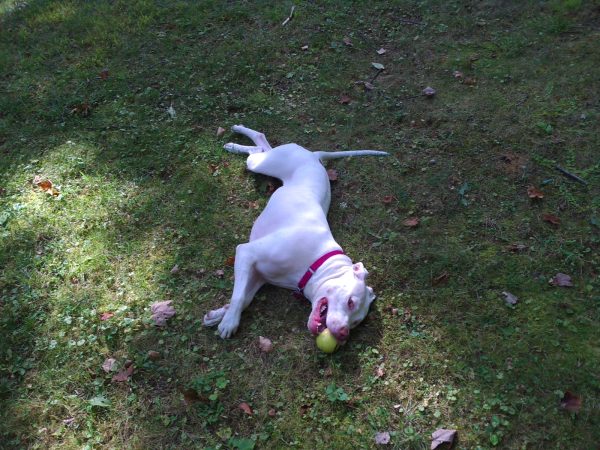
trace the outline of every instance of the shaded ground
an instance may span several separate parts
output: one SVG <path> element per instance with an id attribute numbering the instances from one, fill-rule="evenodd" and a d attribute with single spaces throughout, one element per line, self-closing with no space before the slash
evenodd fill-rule
<path id="1" fill-rule="evenodd" d="M 291 22 L 281 26 L 293 3 L 155 2 L 0 2 L 0 440 L 4 448 L 372 448 L 376 432 L 390 431 L 392 448 L 429 448 L 431 433 L 438 428 L 457 428 L 460 448 L 594 448 L 600 438 L 600 283 L 599 36 L 599 3 L 571 0 L 548 2 L 298 2 Z M 272 143 L 297 142 L 313 149 L 384 149 L 392 158 L 337 161 L 330 220 L 334 233 L 349 255 L 365 263 L 379 300 L 343 350 L 331 356 L 319 353 L 305 327 L 308 308 L 281 289 L 265 288 L 245 314 L 236 338 L 224 342 L 200 324 L 205 311 L 227 301 L 232 286 L 230 258 L 268 198 L 270 180 L 244 172 L 244 160 L 220 149 L 235 136 L 216 137 L 216 129 L 239 123 L 264 131 Z M 163 329 L 152 325 L 150 304 L 171 299 L 178 314 Z M 108 357 L 116 359 L 115 374 L 130 360 L 135 370 L 127 382 L 117 383 L 101 367 Z M 582 400 L 574 413 L 559 406 L 567 390 Z M 552 286 L 548 281 L 559 272 L 571 276 L 573 287 Z M 258 347 L 258 335 L 270 337 L 276 350 L 263 355 Z M 49 195 L 32 181 L 51 180 L 58 195 Z M 501 292 L 516 294 L 519 303 L 508 307 Z M 586 185 L 559 173 L 555 165 L 584 179 Z M 432 99 L 419 94 L 429 85 L 437 90 Z M 410 217 L 420 218 L 416 228 L 402 225 Z M 373 61 L 386 66 L 378 76 Z M 533 186 L 544 198 L 531 199 Z M 238 406 L 249 404 L 251 416 Z"/>

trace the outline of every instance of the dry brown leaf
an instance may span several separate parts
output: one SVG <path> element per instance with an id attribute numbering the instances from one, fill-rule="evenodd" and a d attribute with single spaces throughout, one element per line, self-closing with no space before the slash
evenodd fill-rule
<path id="1" fill-rule="evenodd" d="M 386 432 L 380 432 L 376 433 L 375 438 L 375 443 L 378 445 L 386 445 L 390 443 L 391 437 L 389 432 L 385 431 Z"/>
<path id="2" fill-rule="evenodd" d="M 449 444 L 449 446 L 453 446 L 452 445 L 456 436 L 457 430 L 441 429 L 437 429 L 432 435 L 431 450 L 433 450 L 439 447 L 444 444 Z"/>
<path id="3" fill-rule="evenodd" d="M 560 218 L 559 218 L 556 216 L 548 213 L 544 213 L 542 216 L 542 219 L 547 222 L 553 225 L 559 225 L 560 223 Z"/>
<path id="4" fill-rule="evenodd" d="M 432 284 L 435 286 L 443 284 L 447 282 L 449 278 L 449 273 L 446 271 L 443 272 L 432 280 Z"/>
<path id="5" fill-rule="evenodd" d="M 116 359 L 112 358 L 107 358 L 102 365 L 102 369 L 107 373 L 113 371 L 116 367 Z"/>
<path id="6" fill-rule="evenodd" d="M 463 81 L 463 84 L 470 86 L 472 86 L 476 85 L 477 81 L 476 78 L 472 77 L 465 77 Z"/>
<path id="7" fill-rule="evenodd" d="M 104 80 L 105 82 L 108 79 L 109 75 L 109 70 L 105 68 L 105 69 L 102 70 L 99 75 L 100 79 Z"/>
<path id="8" fill-rule="evenodd" d="M 540 199 L 544 198 L 544 194 L 534 186 L 529 186 L 527 189 L 527 193 L 529 198 L 534 199 Z"/>
<path id="9" fill-rule="evenodd" d="M 429 87 L 424 88 L 422 92 L 423 95 L 429 98 L 433 97 L 436 95 L 436 91 L 434 88 L 427 86 Z"/>
<path id="10" fill-rule="evenodd" d="M 151 350 L 147 352 L 147 355 L 149 359 L 155 361 L 159 359 L 160 359 L 161 355 L 158 351 Z"/>
<path id="11" fill-rule="evenodd" d="M 34 178 L 33 183 L 37 186 L 43 191 L 50 195 L 55 196 L 61 195 L 58 189 L 54 187 L 53 183 L 49 180 L 47 179 L 43 179 L 38 175 L 37 174 Z"/>
<path id="12" fill-rule="evenodd" d="M 348 104 L 351 102 L 351 98 L 346 94 L 342 94 L 339 99 L 339 103 L 342 104 Z"/>
<path id="13" fill-rule="evenodd" d="M 524 251 L 528 249 L 528 246 L 523 244 L 517 243 L 507 246 L 507 250 L 508 250 L 515 253 Z"/>
<path id="14" fill-rule="evenodd" d="M 408 218 L 402 222 L 403 225 L 407 227 L 413 227 L 413 228 L 419 225 L 420 221 L 421 220 L 417 217 L 410 217 Z"/>
<path id="15" fill-rule="evenodd" d="M 550 280 L 550 284 L 554 286 L 563 287 L 571 287 L 573 286 L 571 277 L 569 275 L 562 273 L 558 273 Z"/>
<path id="16" fill-rule="evenodd" d="M 330 181 L 337 181 L 338 179 L 338 174 L 337 170 L 333 169 L 328 169 L 327 172 L 328 177 Z"/>
<path id="17" fill-rule="evenodd" d="M 111 318 L 115 315 L 113 312 L 105 312 L 100 315 L 100 320 L 103 321 L 109 320 Z"/>
<path id="18" fill-rule="evenodd" d="M 253 411 L 251 407 L 245 402 L 242 402 L 239 406 L 239 408 L 243 410 L 244 412 L 245 413 L 249 415 L 253 415 Z"/>
<path id="19" fill-rule="evenodd" d="M 394 196 L 390 195 L 385 195 L 382 200 L 384 204 L 389 204 L 394 200 Z"/>
<path id="20" fill-rule="evenodd" d="M 579 412 L 582 404 L 582 400 L 581 397 L 575 394 L 570 391 L 566 391 L 560 403 L 561 408 L 574 413 Z"/>
<path id="21" fill-rule="evenodd" d="M 229 267 L 233 267 L 235 264 L 235 256 L 230 256 L 226 259 L 225 264 L 225 265 Z"/>
<path id="22" fill-rule="evenodd" d="M 505 298 L 505 302 L 510 305 L 516 305 L 518 301 L 518 297 L 517 297 L 509 292 L 505 291 L 503 291 L 502 294 L 503 294 Z"/>
<path id="23" fill-rule="evenodd" d="M 126 363 L 126 367 L 121 371 L 113 376 L 112 379 L 113 382 L 124 382 L 128 380 L 128 378 L 132 376 L 134 369 L 133 363 L 128 365 Z"/>
<path id="24" fill-rule="evenodd" d="M 259 347 L 262 352 L 267 353 L 271 352 L 273 349 L 273 344 L 271 340 L 262 336 L 259 336 Z"/>
<path id="25" fill-rule="evenodd" d="M 222 127 L 218 127 L 216 134 L 217 137 L 220 137 L 224 135 L 226 130 Z"/>
<path id="26" fill-rule="evenodd" d="M 271 408 L 272 409 L 269 409 L 268 413 L 269 417 L 275 417 L 277 413 L 275 409 Z"/>
<path id="27" fill-rule="evenodd" d="M 157 326 L 162 326 L 166 325 L 166 321 L 177 313 L 171 305 L 172 301 L 168 300 L 168 301 L 157 302 L 151 305 L 152 318 Z"/>

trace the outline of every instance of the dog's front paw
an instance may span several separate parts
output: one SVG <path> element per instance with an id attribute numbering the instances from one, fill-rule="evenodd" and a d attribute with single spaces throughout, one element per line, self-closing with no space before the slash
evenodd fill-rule
<path id="1" fill-rule="evenodd" d="M 229 306 L 229 304 L 217 309 L 209 311 L 203 318 L 203 325 L 209 327 L 214 326 L 221 322 Z"/>
<path id="2" fill-rule="evenodd" d="M 237 131 L 243 128 L 245 128 L 244 125 L 240 124 L 236 125 L 233 125 L 231 129 L 234 132 L 239 132 Z"/>
<path id="3" fill-rule="evenodd" d="M 240 321 L 240 319 L 232 316 L 225 315 L 220 323 L 218 328 L 219 334 L 221 338 L 226 339 L 230 337 L 237 331 Z"/>

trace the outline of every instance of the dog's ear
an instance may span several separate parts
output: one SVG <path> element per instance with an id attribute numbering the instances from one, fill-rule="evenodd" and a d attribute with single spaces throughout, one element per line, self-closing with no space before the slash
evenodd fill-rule
<path id="1" fill-rule="evenodd" d="M 360 280 L 365 280 L 368 274 L 368 272 L 365 268 L 361 261 L 355 264 L 353 266 L 353 272 L 356 278 Z"/>
<path id="2" fill-rule="evenodd" d="M 376 295 L 375 295 L 373 290 L 371 287 L 367 286 L 367 300 L 369 305 L 376 299 Z"/>

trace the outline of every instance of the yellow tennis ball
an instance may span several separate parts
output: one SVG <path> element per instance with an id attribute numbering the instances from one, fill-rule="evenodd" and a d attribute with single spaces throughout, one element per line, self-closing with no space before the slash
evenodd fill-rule
<path id="1" fill-rule="evenodd" d="M 316 340 L 316 344 L 318 348 L 322 351 L 326 353 L 331 353 L 335 352 L 338 347 L 338 343 L 334 335 L 330 331 L 329 329 L 325 329 L 317 336 Z"/>

